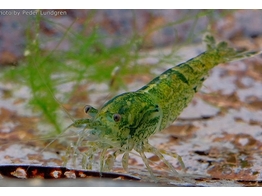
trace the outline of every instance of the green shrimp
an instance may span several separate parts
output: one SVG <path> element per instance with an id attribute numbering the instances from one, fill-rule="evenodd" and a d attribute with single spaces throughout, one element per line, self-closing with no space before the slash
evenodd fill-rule
<path id="1" fill-rule="evenodd" d="M 160 131 L 170 125 L 190 102 L 195 94 L 201 87 L 210 70 L 214 67 L 219 64 L 250 57 L 260 52 L 239 52 L 228 46 L 226 42 L 221 42 L 217 44 L 212 36 L 208 35 L 204 39 L 207 45 L 207 51 L 187 61 L 169 69 L 135 92 L 129 92 L 118 95 L 107 102 L 99 111 L 91 106 L 86 106 L 85 112 L 89 114 L 91 118 L 77 120 L 68 127 L 84 127 L 77 144 L 80 145 L 87 140 L 88 149 L 83 158 L 83 166 L 91 170 L 94 162 L 94 153 L 100 153 L 100 159 L 99 163 L 100 171 L 108 170 L 112 169 L 115 160 L 118 155 L 123 154 L 122 161 L 122 166 L 127 171 L 128 165 L 129 154 L 134 150 L 139 153 L 151 176 L 153 176 L 153 171 L 145 154 L 146 151 L 154 154 L 162 160 L 177 177 L 179 174 L 174 167 L 164 158 L 164 154 L 177 158 L 183 168 L 184 164 L 181 157 L 175 153 L 167 152 L 163 150 L 159 150 L 148 143 L 149 137 Z M 114 152 L 108 155 L 108 151 Z"/>

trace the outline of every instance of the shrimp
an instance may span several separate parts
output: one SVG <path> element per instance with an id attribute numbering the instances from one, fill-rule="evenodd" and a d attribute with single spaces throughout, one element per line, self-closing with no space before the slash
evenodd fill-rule
<path id="1" fill-rule="evenodd" d="M 136 151 L 141 157 L 150 175 L 154 178 L 153 171 L 145 154 L 146 151 L 154 154 L 168 166 L 175 176 L 179 177 L 179 174 L 171 163 L 164 158 L 164 154 L 177 159 L 183 168 L 185 167 L 181 157 L 173 152 L 168 152 L 160 150 L 149 144 L 149 138 L 156 133 L 161 131 L 175 121 L 184 108 L 189 104 L 195 94 L 201 87 L 210 70 L 218 64 L 246 58 L 257 54 L 261 52 L 253 52 L 237 51 L 229 47 L 226 42 L 221 42 L 217 44 L 211 35 L 207 35 L 204 40 L 207 45 L 207 51 L 202 53 L 196 57 L 169 69 L 138 90 L 133 92 L 127 92 L 119 95 L 113 98 L 103 105 L 100 110 L 88 105 L 85 108 L 85 112 L 91 117 L 77 120 L 68 127 L 83 128 L 78 140 L 76 146 L 87 145 L 88 149 L 83 155 L 82 163 L 85 168 L 91 169 L 95 161 L 94 154 L 100 153 L 99 167 L 100 171 L 111 170 L 118 155 L 122 154 L 122 166 L 126 171 L 128 168 L 128 163 L 129 155 L 132 150 Z M 75 147 L 74 153 L 79 153 Z M 108 151 L 114 152 L 108 155 Z"/>

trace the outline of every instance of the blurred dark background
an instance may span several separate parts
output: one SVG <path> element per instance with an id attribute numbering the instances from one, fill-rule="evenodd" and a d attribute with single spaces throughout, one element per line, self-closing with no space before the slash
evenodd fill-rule
<path id="1" fill-rule="evenodd" d="M 262 34 L 262 10 L 41 10 L 40 36 L 42 41 L 40 46 L 44 50 L 52 50 L 62 38 L 66 29 L 71 25 L 71 30 L 76 32 L 83 31 L 88 36 L 91 30 L 96 28 L 100 35 L 105 37 L 104 41 L 109 48 L 123 43 L 134 37 L 143 35 L 143 40 L 139 47 L 146 49 L 150 48 L 168 46 L 176 43 L 180 43 L 191 37 L 193 42 L 200 41 L 204 32 L 209 28 L 218 36 L 223 39 L 231 40 L 243 36 L 253 38 L 260 38 Z M 17 64 L 18 60 L 23 58 L 24 53 L 27 42 L 26 36 L 34 31 L 32 23 L 37 18 L 33 14 L 36 10 L 0 10 L 0 64 L 3 65 Z M 56 50 L 70 50 L 70 40 L 64 39 Z M 14 15 L 14 11 L 21 13 L 18 15 Z M 59 24 L 61 28 L 56 25 Z"/>

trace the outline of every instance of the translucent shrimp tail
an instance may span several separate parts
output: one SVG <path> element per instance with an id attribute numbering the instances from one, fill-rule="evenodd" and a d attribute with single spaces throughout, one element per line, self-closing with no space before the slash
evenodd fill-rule
<path id="1" fill-rule="evenodd" d="M 222 41 L 216 44 L 216 42 L 213 36 L 209 35 L 207 35 L 204 37 L 204 41 L 206 44 L 207 48 L 207 52 L 212 53 L 217 55 L 217 58 L 218 62 L 216 63 L 224 63 L 237 60 L 244 59 L 261 53 L 262 51 L 240 51 L 236 50 L 233 48 L 229 47 L 227 43 Z"/>

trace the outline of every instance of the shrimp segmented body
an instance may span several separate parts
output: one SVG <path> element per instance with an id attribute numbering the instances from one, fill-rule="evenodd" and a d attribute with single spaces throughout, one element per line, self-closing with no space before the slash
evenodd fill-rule
<path id="1" fill-rule="evenodd" d="M 123 168 L 127 170 L 128 166 L 129 153 L 134 150 L 140 155 L 151 176 L 154 176 L 145 152 L 149 152 L 154 154 L 160 158 L 176 176 L 178 173 L 172 164 L 165 159 L 163 154 L 177 158 L 183 168 L 184 164 L 181 157 L 175 153 L 161 151 L 149 144 L 148 139 L 151 136 L 165 128 L 175 120 L 192 99 L 194 95 L 201 87 L 209 71 L 214 67 L 219 64 L 250 57 L 260 52 L 239 52 L 228 46 L 226 42 L 221 42 L 217 44 L 212 36 L 208 35 L 204 38 L 207 45 L 207 51 L 187 61 L 169 69 L 135 92 L 127 92 L 119 95 L 106 102 L 102 108 L 98 110 L 90 106 L 86 106 L 85 111 L 90 114 L 90 118 L 77 120 L 69 127 L 83 127 L 79 140 L 77 145 L 81 145 L 86 139 L 88 148 L 83 157 L 83 165 L 91 170 L 94 163 L 94 153 L 100 153 L 100 157 L 99 166 L 101 171 L 110 170 L 113 166 L 115 160 L 118 155 L 123 154 L 122 161 Z M 114 152 L 108 155 L 108 151 Z"/>

